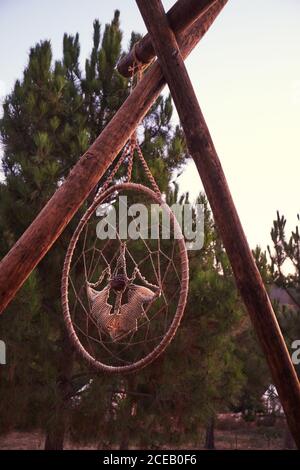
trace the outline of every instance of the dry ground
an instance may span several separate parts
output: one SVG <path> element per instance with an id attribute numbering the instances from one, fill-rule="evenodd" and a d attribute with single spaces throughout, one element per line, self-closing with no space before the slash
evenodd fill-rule
<path id="1" fill-rule="evenodd" d="M 217 449 L 271 449 L 283 449 L 283 445 L 285 429 L 283 425 L 277 426 L 258 426 L 253 423 L 246 423 L 237 423 L 221 425 L 222 429 L 217 429 L 215 433 L 215 443 Z M 20 432 L 14 431 L 6 435 L 0 436 L 0 449 L 25 450 L 31 449 L 35 450 L 39 449 L 43 449 L 44 443 L 44 437 L 42 433 L 38 431 L 34 432 Z M 65 447 L 67 449 L 97 449 L 97 443 L 92 443 L 87 446 L 83 446 L 67 441 Z M 183 448 L 193 448 L 191 445 L 187 445 Z M 168 449 L 167 445 L 163 448 Z"/>

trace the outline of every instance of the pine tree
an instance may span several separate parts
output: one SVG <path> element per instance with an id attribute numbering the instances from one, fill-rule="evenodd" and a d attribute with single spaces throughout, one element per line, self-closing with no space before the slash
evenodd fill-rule
<path id="1" fill-rule="evenodd" d="M 242 369 L 245 380 L 239 394 L 238 400 L 233 407 L 233 411 L 242 413 L 244 419 L 248 421 L 255 420 L 256 414 L 263 411 L 262 396 L 267 389 L 271 382 L 269 370 L 263 353 L 261 349 L 256 335 L 254 331 L 249 316 L 245 315 L 243 321 L 235 333 L 237 348 L 237 354 L 242 364 Z M 269 263 L 265 252 L 258 246 L 253 251 L 253 255 L 263 280 L 267 288 L 270 285 L 272 277 Z"/>
<path id="2" fill-rule="evenodd" d="M 80 47 L 78 34 L 74 36 L 63 35 L 63 58 L 53 65 L 50 41 L 41 42 L 31 49 L 28 64 L 21 80 L 17 81 L 11 94 L 6 97 L 3 117 L 0 122 L 0 130 L 4 149 L 3 166 L 5 181 L 0 187 L 1 195 L 1 254 L 5 254 L 21 235 L 65 178 L 79 157 L 110 120 L 128 94 L 129 90 L 128 81 L 119 75 L 115 66 L 120 56 L 122 35 L 119 25 L 119 12 L 116 12 L 111 24 L 106 25 L 102 39 L 99 21 L 94 22 L 93 48 L 90 58 L 86 61 L 85 74 L 80 70 L 79 61 Z M 86 399 L 79 400 L 81 406 L 75 407 L 73 423 L 77 422 L 73 434 L 84 431 L 84 415 L 88 415 L 87 423 L 89 430 L 96 422 L 93 418 L 96 412 L 94 394 L 104 423 L 112 402 L 106 397 L 116 380 L 112 378 L 99 380 L 75 358 L 63 325 L 60 302 L 60 274 L 67 244 L 78 220 L 80 212 L 28 280 L 1 320 L 2 330 L 8 344 L 9 362 L 4 374 L 1 394 L 2 432 L 11 428 L 42 428 L 46 433 L 46 449 L 58 449 L 63 447 L 64 438 L 78 392 L 84 385 L 91 383 Z M 144 151 L 153 171 L 158 167 L 166 173 L 159 172 L 166 188 L 173 170 L 180 167 L 186 156 L 182 135 L 178 127 L 173 133 L 170 124 L 172 109 L 170 98 L 159 98 L 143 123 L 145 131 L 144 145 L 151 147 L 152 151 Z M 153 161 L 155 145 L 159 142 L 161 146 Z M 166 163 L 168 152 L 172 158 L 173 164 Z M 103 429 L 100 420 L 97 424 L 98 433 Z"/>
<path id="3" fill-rule="evenodd" d="M 267 289 L 271 290 L 274 284 L 287 292 L 293 299 L 296 306 L 299 298 L 299 265 L 299 229 L 296 225 L 295 231 L 292 232 L 288 241 L 286 235 L 286 219 L 277 212 L 277 216 L 270 233 L 273 245 L 267 247 L 271 263 L 267 259 L 266 253 L 258 246 L 253 252 L 255 260 Z M 254 420 L 256 413 L 265 411 L 262 401 L 262 396 L 272 382 L 270 374 L 263 354 L 249 322 L 237 337 L 239 356 L 244 366 L 246 381 L 242 389 L 236 411 L 241 411 L 247 420 Z M 273 306 L 288 347 L 292 354 L 291 345 L 294 339 L 298 338 L 300 333 L 299 324 L 299 309 L 290 309 L 284 305 L 280 305 L 278 301 L 274 301 Z M 291 272 L 287 273 L 286 266 L 288 259 L 294 268 Z M 299 366 L 295 365 L 296 369 L 299 375 Z"/>
<path id="4" fill-rule="evenodd" d="M 24 71 L 23 81 L 17 81 L 12 93 L 5 100 L 3 117 L 1 121 L 1 132 L 4 148 L 3 168 L 6 179 L 3 188 L 1 223 L 2 229 L 6 235 L 8 249 L 18 239 L 62 181 L 80 154 L 86 147 L 88 142 L 82 143 L 82 136 L 86 133 L 82 99 L 78 82 L 80 77 L 78 66 L 79 47 L 78 37 L 64 36 L 64 60 L 52 66 L 52 55 L 50 43 L 46 40 L 30 50 L 28 65 Z M 58 271 L 62 267 L 64 241 L 62 237 L 33 273 L 20 294 L 9 308 L 3 320 L 10 333 L 12 354 L 9 368 L 15 367 L 19 382 L 16 394 L 22 401 L 22 407 L 15 413 L 11 410 L 7 410 L 7 414 L 20 425 L 46 426 L 47 435 L 46 448 L 62 448 L 65 422 L 65 400 L 69 393 L 69 379 L 73 363 L 72 354 L 62 325 L 59 295 L 60 289 Z M 9 399 L 11 387 L 3 387 L 2 391 L 5 395 L 1 401 L 3 408 Z M 14 348 L 18 337 L 20 342 L 19 347 Z M 22 343 L 28 347 L 21 348 Z"/>
<path id="5" fill-rule="evenodd" d="M 189 443 L 202 446 L 200 443 L 202 426 L 209 428 L 218 412 L 230 409 L 237 398 L 244 379 L 241 362 L 237 355 L 235 339 L 230 336 L 240 322 L 242 310 L 227 258 L 212 219 L 205 196 L 201 195 L 199 199 L 205 206 L 205 246 L 200 252 L 190 252 L 190 294 L 185 316 L 176 337 L 164 354 L 152 364 L 132 376 L 116 377 L 105 385 L 101 383 L 101 394 L 107 404 L 118 403 L 113 413 L 106 412 L 105 426 L 97 432 L 94 423 L 90 423 L 87 409 L 91 399 L 95 401 L 100 384 L 96 381 L 82 394 L 82 404 L 86 410 L 85 419 L 85 435 L 99 439 L 100 447 L 119 445 L 120 449 L 135 445 L 144 448 L 161 448 L 165 446 L 183 446 Z M 171 204 L 176 201 L 181 203 L 189 201 L 187 195 L 179 196 L 177 187 L 167 192 L 167 202 Z M 73 434 L 80 442 L 81 436 L 75 433 L 78 421 L 82 422 L 82 406 L 73 416 Z M 99 405 L 95 417 L 98 423 L 104 412 Z"/>

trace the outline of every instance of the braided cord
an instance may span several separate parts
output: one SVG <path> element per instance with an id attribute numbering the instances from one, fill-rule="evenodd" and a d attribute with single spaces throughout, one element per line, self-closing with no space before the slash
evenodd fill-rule
<path id="1" fill-rule="evenodd" d="M 126 178 L 127 182 L 131 182 L 134 156 L 135 151 L 136 151 L 140 160 L 145 173 L 153 189 L 156 194 L 161 195 L 160 189 L 157 184 L 145 159 L 138 141 L 137 134 L 137 129 L 136 129 L 125 145 L 123 151 L 119 160 L 109 176 L 105 182 L 100 189 L 96 193 L 95 199 L 97 199 L 100 193 L 104 192 L 109 186 L 112 182 L 115 176 L 123 162 L 128 158 L 127 166 L 127 171 Z M 135 48 L 137 43 L 136 42 L 133 48 L 134 56 L 134 63 L 131 69 L 132 74 L 131 77 L 130 94 L 133 90 L 134 78 L 135 70 L 137 70 L 137 77 L 136 84 L 141 80 L 143 74 L 143 70 L 151 64 L 144 64 L 139 61 L 137 57 Z"/>

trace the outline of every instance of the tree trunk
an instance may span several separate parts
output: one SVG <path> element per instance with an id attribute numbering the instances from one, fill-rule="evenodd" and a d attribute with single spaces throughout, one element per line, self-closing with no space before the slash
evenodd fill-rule
<path id="1" fill-rule="evenodd" d="M 291 433 L 287 425 L 286 426 L 286 427 L 283 440 L 283 449 L 287 450 L 291 450 L 296 448 L 295 442 Z"/>
<path id="2" fill-rule="evenodd" d="M 126 378 L 127 385 L 126 386 L 127 393 L 126 402 L 126 406 L 123 411 L 123 421 L 124 423 L 122 427 L 122 431 L 120 441 L 119 450 L 128 450 L 130 444 L 132 444 L 130 439 L 132 436 L 132 432 L 134 416 L 133 409 L 137 405 L 133 393 L 136 389 L 136 374 L 132 375 L 128 375 Z"/>
<path id="3" fill-rule="evenodd" d="M 65 429 L 65 421 L 66 420 L 62 419 L 62 416 L 58 416 L 56 420 L 55 419 L 56 422 L 54 426 L 49 428 L 46 434 L 45 444 L 44 449 L 47 450 L 63 450 L 64 445 Z"/>
<path id="4" fill-rule="evenodd" d="M 214 450 L 215 448 L 214 433 L 215 425 L 215 421 L 214 417 L 211 417 L 206 427 L 205 443 L 204 448 L 210 450 Z"/>
<path id="5" fill-rule="evenodd" d="M 56 402 L 52 410 L 53 414 L 49 418 L 46 428 L 46 436 L 44 450 L 63 450 L 65 435 L 67 430 L 69 418 L 70 400 L 72 396 L 73 392 L 71 381 L 73 365 L 73 351 L 66 336 L 63 340 L 62 350 L 59 358 L 60 370 L 57 379 L 57 387 Z"/>
<path id="6" fill-rule="evenodd" d="M 125 431 L 123 435 L 122 439 L 120 443 L 119 450 L 128 450 L 129 446 L 129 437 L 127 433 L 127 431 Z"/>

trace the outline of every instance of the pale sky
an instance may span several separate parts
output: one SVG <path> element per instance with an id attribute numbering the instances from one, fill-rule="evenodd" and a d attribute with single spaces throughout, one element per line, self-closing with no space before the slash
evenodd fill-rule
<path id="1" fill-rule="evenodd" d="M 227 178 L 243 225 L 251 247 L 259 244 L 264 247 L 270 242 L 270 229 L 277 209 L 288 217 L 288 228 L 293 228 L 297 221 L 296 216 L 300 211 L 299 197 L 300 151 L 300 0 L 230 0 L 205 37 L 187 61 L 188 69 L 203 112 L 209 127 Z M 121 26 L 124 32 L 124 47 L 128 44 L 130 34 L 133 29 L 144 34 L 145 28 L 134 0 L 25 0 L 0 0 L 0 97 L 9 92 L 17 78 L 21 78 L 30 47 L 42 39 L 51 39 L 55 59 L 61 57 L 63 32 L 80 34 L 82 64 L 90 51 L 92 43 L 92 22 L 97 17 L 103 25 L 111 20 L 115 9 L 121 10 Z M 191 162 L 180 179 L 182 190 L 189 190 L 194 197 L 202 186 L 197 172 Z M 166 10 L 173 4 L 173 0 L 164 0 Z"/>

